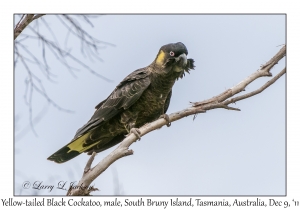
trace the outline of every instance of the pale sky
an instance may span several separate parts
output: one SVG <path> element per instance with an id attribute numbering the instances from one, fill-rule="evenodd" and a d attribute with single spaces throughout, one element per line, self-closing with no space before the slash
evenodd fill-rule
<path id="1" fill-rule="evenodd" d="M 18 117 L 16 121 L 15 146 L 15 195 L 65 195 L 66 191 L 58 189 L 49 190 L 23 189 L 22 185 L 26 180 L 33 184 L 36 180 L 45 185 L 57 186 L 60 181 L 68 183 L 80 180 L 83 170 L 88 159 L 87 155 L 83 154 L 63 164 L 57 164 L 46 159 L 72 139 L 77 129 L 87 122 L 93 114 L 95 106 L 109 95 L 122 79 L 136 69 L 149 65 L 154 59 L 160 47 L 168 43 L 181 42 L 185 44 L 189 52 L 188 57 L 195 59 L 196 69 L 175 83 L 168 113 L 179 111 L 189 106 L 189 102 L 202 101 L 218 94 L 240 82 L 276 54 L 285 42 L 285 15 L 104 15 L 93 20 L 94 28 L 82 22 L 82 26 L 92 35 L 100 40 L 114 44 L 101 50 L 100 55 L 104 62 L 92 62 L 80 53 L 80 42 L 70 37 L 67 46 L 73 53 L 94 70 L 113 81 L 107 82 L 74 63 L 69 63 L 82 70 L 75 73 L 77 78 L 73 77 L 65 67 L 47 50 L 46 57 L 53 74 L 57 75 L 53 84 L 36 68 L 31 68 L 41 80 L 50 98 L 62 107 L 75 111 L 70 113 L 60 111 L 51 105 L 47 106 L 46 100 L 35 92 L 33 96 L 33 117 L 43 110 L 47 112 L 34 127 L 38 137 L 28 128 L 29 120 L 29 111 L 24 101 L 26 70 L 19 62 L 15 71 L 15 113 Z M 285 150 L 285 117 L 286 75 L 260 94 L 232 105 L 241 108 L 240 112 L 221 109 L 211 110 L 204 114 L 199 114 L 195 120 L 191 116 L 175 122 L 169 128 L 165 127 L 143 136 L 141 140 L 131 146 L 135 154 L 118 160 L 92 183 L 101 190 L 92 194 L 97 195 L 281 195 L 285 195 Z M 44 18 L 55 33 L 58 40 L 64 48 L 67 31 L 55 16 L 47 15 Z M 41 46 L 36 41 L 26 40 L 22 43 L 34 54 L 41 55 Z M 261 78 L 246 88 L 246 93 L 255 90 L 267 82 L 270 78 Z M 286 66 L 284 58 L 271 70 L 274 76 Z M 98 154 L 95 159 L 94 164 L 98 162 L 112 151 L 115 147 Z M 40 20 L 40 32 L 50 37 L 50 35 Z M 30 34 L 30 29 L 25 29 L 23 34 Z"/>

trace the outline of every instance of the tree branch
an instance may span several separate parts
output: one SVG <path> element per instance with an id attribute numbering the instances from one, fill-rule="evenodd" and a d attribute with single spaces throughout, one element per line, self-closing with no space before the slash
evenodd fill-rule
<path id="1" fill-rule="evenodd" d="M 284 74 L 286 73 L 286 68 L 284 68 L 284 69 L 269 81 L 264 85 L 260 88 L 256 90 L 238 97 L 232 98 L 224 102 L 225 105 L 227 105 L 231 103 L 235 103 L 236 102 L 250 97 L 260 93 L 272 84 L 277 80 Z"/>
<path id="2" fill-rule="evenodd" d="M 27 14 L 29 15 L 23 15 L 20 20 L 16 26 L 14 30 L 14 40 L 18 37 L 27 26 L 34 20 L 39 18 L 43 16 L 45 14 L 40 14 L 36 15 L 32 14 Z"/>
<path id="3" fill-rule="evenodd" d="M 261 77 L 266 76 L 272 76 L 270 71 L 278 62 L 280 60 L 286 55 L 286 45 L 280 49 L 280 51 L 271 59 L 265 64 L 261 66 L 261 68 L 233 87 L 218 95 L 207 100 L 200 102 L 193 103 L 192 102 L 193 106 L 169 115 L 170 122 L 177 121 L 184 117 L 201 113 L 204 113 L 208 110 L 219 108 L 224 108 L 224 109 L 240 111 L 241 110 L 237 108 L 229 107 L 228 105 L 237 101 L 245 99 L 253 96 L 260 93 L 280 78 L 282 75 L 286 73 L 286 67 L 279 73 L 264 85 L 260 88 L 247 94 L 233 98 L 229 99 L 231 97 L 246 89 L 244 88 L 255 80 Z M 67 195 L 89 195 L 90 191 L 84 190 L 101 174 L 113 163 L 117 160 L 123 157 L 133 154 L 133 151 L 128 148 L 133 143 L 137 141 L 136 135 L 130 134 L 120 143 L 118 147 L 95 166 L 94 168 L 90 169 L 95 154 L 93 152 L 93 157 L 90 158 L 88 162 L 82 177 L 77 186 L 79 186 L 78 188 L 70 189 Z M 160 128 L 168 123 L 165 119 L 161 118 L 153 122 L 147 124 L 139 128 L 142 136 L 152 131 Z M 85 170 L 88 168 L 90 170 Z"/>
<path id="4" fill-rule="evenodd" d="M 39 28 L 39 21 L 35 21 L 36 25 L 30 24 L 44 15 L 45 14 L 24 14 L 22 15 L 18 15 L 20 18 L 14 29 L 14 42 L 15 56 L 14 65 L 15 69 L 18 67 L 19 63 L 24 67 L 28 74 L 27 77 L 24 97 L 26 105 L 29 107 L 30 123 L 33 132 L 36 134 L 33 128 L 33 110 L 32 108 L 35 96 L 34 92 L 37 92 L 49 102 L 61 111 L 65 111 L 70 112 L 70 110 L 64 109 L 59 106 L 51 99 L 50 95 L 48 96 L 42 83 L 43 79 L 38 76 L 39 74 L 33 69 L 37 67 L 49 82 L 56 83 L 57 76 L 52 73 L 51 68 L 51 63 L 47 62 L 48 54 L 53 54 L 61 64 L 65 66 L 72 76 L 76 78 L 76 71 L 80 71 L 80 66 L 86 69 L 91 73 L 111 83 L 111 81 L 94 70 L 88 65 L 78 56 L 76 57 L 66 45 L 65 48 L 61 47 L 53 31 L 47 21 L 43 18 L 40 19 L 44 26 L 47 28 L 48 32 L 40 31 Z M 78 19 L 93 27 L 93 23 L 89 19 L 93 16 L 87 15 L 79 16 L 63 15 L 61 19 L 58 14 L 57 16 L 59 20 L 63 20 L 63 25 L 67 30 L 72 31 L 72 33 L 82 45 L 82 54 L 86 57 L 87 54 L 91 59 L 96 58 L 97 60 L 102 61 L 99 51 L 107 46 L 115 46 L 112 44 L 101 41 L 92 36 L 80 25 Z M 23 41 L 28 39 L 34 40 L 38 41 L 41 52 L 40 54 L 33 52 L 31 48 L 32 46 L 27 47 Z M 23 32 L 25 28 L 29 29 L 28 34 L 24 34 Z M 75 64 L 71 66 L 70 62 L 75 61 Z M 79 68 L 74 66 L 75 65 L 79 66 Z"/>
<path id="5" fill-rule="evenodd" d="M 213 97 L 210 99 L 199 102 L 195 102 L 193 106 L 200 106 L 209 103 L 213 102 L 217 103 L 222 102 L 227 99 L 245 90 L 246 86 L 247 86 L 255 80 L 259 78 L 259 77 L 263 77 L 266 76 L 271 77 L 272 75 L 270 71 L 278 62 L 281 59 L 286 55 L 286 46 L 284 45 L 274 57 L 269 60 L 266 64 L 262 65 L 260 69 L 253 73 L 242 81 L 233 87 L 225 91 L 217 96 Z"/>

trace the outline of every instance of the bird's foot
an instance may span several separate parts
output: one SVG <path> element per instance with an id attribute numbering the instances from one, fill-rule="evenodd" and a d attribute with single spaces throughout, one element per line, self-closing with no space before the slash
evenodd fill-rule
<path id="1" fill-rule="evenodd" d="M 138 139 L 139 141 L 141 138 L 140 134 L 141 136 L 141 131 L 137 128 L 131 128 L 129 134 L 128 134 L 129 136 L 132 132 Z"/>
<path id="2" fill-rule="evenodd" d="M 170 119 L 168 115 L 166 114 L 164 114 L 160 116 L 160 118 L 164 118 L 167 122 L 167 127 L 170 127 L 171 125 Z"/>

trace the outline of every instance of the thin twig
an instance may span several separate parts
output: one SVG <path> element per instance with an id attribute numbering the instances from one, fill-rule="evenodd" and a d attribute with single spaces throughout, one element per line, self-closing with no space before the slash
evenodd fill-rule
<path id="1" fill-rule="evenodd" d="M 80 68 L 75 68 L 75 65 L 80 64 L 76 66 L 82 67 L 88 70 L 93 74 L 107 81 L 111 82 L 112 81 L 99 74 L 87 65 L 81 60 L 73 55 L 68 49 L 63 49 L 60 45 L 53 31 L 46 20 L 42 17 L 46 14 L 23 14 L 23 15 L 16 16 L 21 18 L 14 28 L 15 50 L 15 54 L 14 67 L 16 68 L 19 63 L 26 68 L 27 74 L 24 98 L 26 104 L 29 108 L 30 124 L 33 131 L 33 112 L 32 108 L 34 92 L 38 92 L 42 96 L 52 105 L 62 111 L 73 112 L 59 106 L 48 96 L 40 78 L 33 73 L 37 72 L 32 69 L 30 64 L 36 65 L 50 82 L 55 82 L 54 79 L 55 75 L 50 71 L 50 63 L 47 62 L 48 50 L 65 66 L 72 76 L 76 78 L 76 71 L 80 71 Z M 94 26 L 90 20 L 91 16 L 71 16 L 67 15 L 62 17 L 67 23 L 66 27 L 67 29 L 71 27 L 76 28 L 74 34 L 83 44 L 84 54 L 88 55 L 90 59 L 95 58 L 101 61 L 103 60 L 98 55 L 99 49 L 101 49 L 108 45 L 114 46 L 112 44 L 100 41 L 88 34 L 77 22 L 75 17 L 83 18 L 84 23 L 85 23 L 92 27 Z M 39 56 L 29 48 L 22 43 L 27 39 L 33 39 L 38 41 L 38 43 L 41 48 L 41 57 Z M 50 33 L 50 38 L 40 29 L 39 19 Z M 30 29 L 33 34 L 24 34 L 23 32 L 25 28 Z M 72 67 L 68 62 L 69 60 L 74 61 L 77 63 Z M 31 24 L 35 19 L 36 21 L 34 25 Z M 15 39 L 20 35 L 22 36 L 18 39 Z"/>
<path id="2" fill-rule="evenodd" d="M 87 173 L 90 169 L 95 156 L 96 156 L 97 153 L 95 152 L 93 152 L 92 155 L 91 155 L 89 160 L 88 161 L 84 170 L 84 173 Z"/>
<path id="3" fill-rule="evenodd" d="M 210 99 L 205 100 L 200 102 L 197 102 L 193 103 L 193 106 L 200 106 L 204 105 L 208 103 L 212 103 L 213 102 L 218 103 L 222 102 L 236 94 L 241 92 L 244 91 L 247 86 L 255 80 L 260 77 L 269 77 L 273 75 L 269 72 L 276 64 L 277 64 L 279 60 L 283 58 L 286 54 L 286 46 L 283 46 L 276 55 L 269 60 L 266 64 L 262 65 L 260 69 L 256 71 L 239 83 L 233 87 L 216 96 L 215 96 Z"/>
<path id="4" fill-rule="evenodd" d="M 225 101 L 223 104 L 227 105 L 233 103 L 234 103 L 241 100 L 248 98 L 260 93 L 272 84 L 277 80 L 283 75 L 286 73 L 286 68 L 285 68 L 274 77 L 266 83 L 260 88 L 256 90 L 246 94 L 233 98 L 230 99 Z"/>
<path id="5" fill-rule="evenodd" d="M 33 20 L 35 20 L 45 15 L 46 14 L 38 14 L 34 16 Z"/>

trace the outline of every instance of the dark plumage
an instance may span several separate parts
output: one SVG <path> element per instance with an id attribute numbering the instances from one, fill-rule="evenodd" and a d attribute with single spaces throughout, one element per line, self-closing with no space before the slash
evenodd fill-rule
<path id="1" fill-rule="evenodd" d="M 154 61 L 149 66 L 137 70 L 128 75 L 114 90 L 106 99 L 97 105 L 95 113 L 87 123 L 77 131 L 72 141 L 49 157 L 48 159 L 60 163 L 66 162 L 76 156 L 83 152 L 90 154 L 94 151 L 100 152 L 109 148 L 122 141 L 132 128 L 138 128 L 149 122 L 156 120 L 167 111 L 170 101 L 172 93 L 172 88 L 176 80 L 183 77 L 185 72 L 189 72 L 189 70 L 194 68 L 194 60 L 186 57 L 188 51 L 183 43 L 178 42 L 173 44 L 168 44 L 161 47 Z"/>

